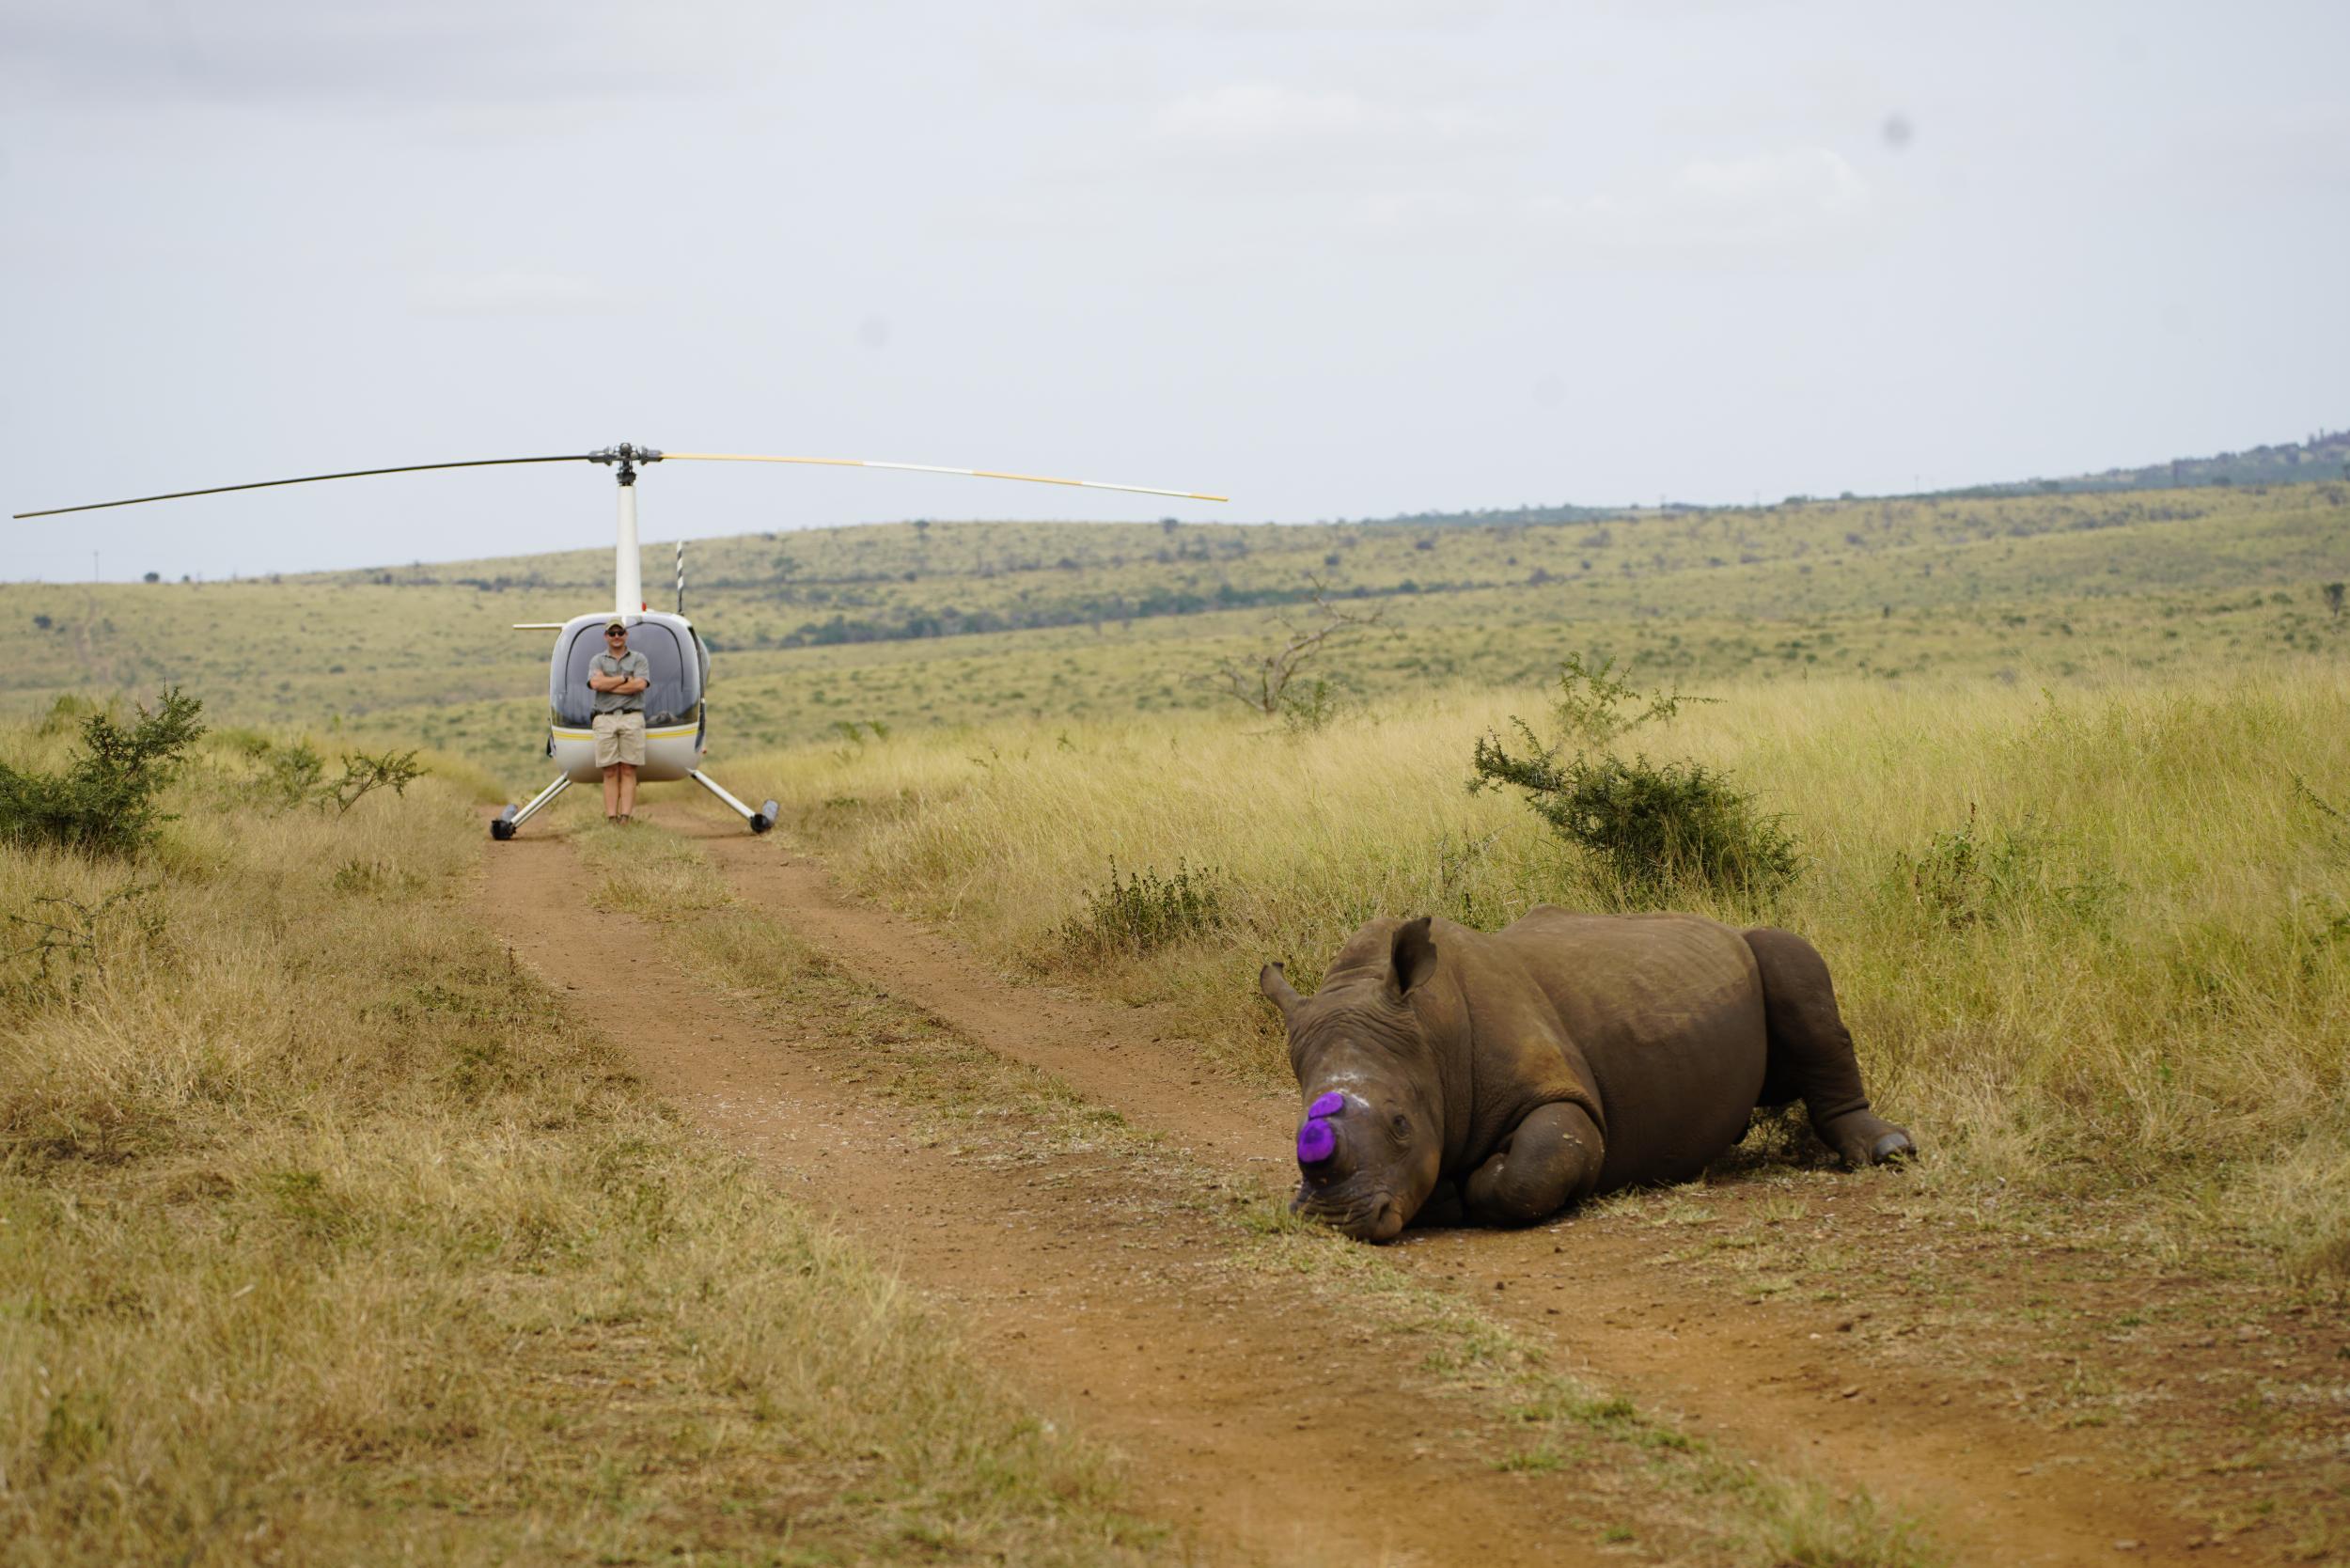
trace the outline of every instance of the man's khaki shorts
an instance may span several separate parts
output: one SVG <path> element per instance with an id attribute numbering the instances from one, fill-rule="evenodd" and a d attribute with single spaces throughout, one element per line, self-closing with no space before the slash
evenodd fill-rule
<path id="1" fill-rule="evenodd" d="M 621 764 L 642 767 L 646 754 L 646 723 L 642 712 L 618 712 L 595 714 L 590 722 L 596 746 L 596 763 L 601 769 Z"/>

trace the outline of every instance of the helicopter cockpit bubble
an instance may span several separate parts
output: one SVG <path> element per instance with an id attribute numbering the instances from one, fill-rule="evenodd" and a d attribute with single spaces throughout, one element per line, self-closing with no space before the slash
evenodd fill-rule
<path id="1" fill-rule="evenodd" d="M 644 695 L 644 713 L 649 729 L 692 724 L 697 721 L 708 659 L 690 625 L 682 619 L 648 612 L 621 618 L 629 624 L 629 651 L 644 653 L 650 667 L 650 684 Z M 594 657 L 605 651 L 603 630 L 611 616 L 575 617 L 557 639 L 551 664 L 551 702 L 555 725 L 569 728 L 587 727 L 592 718 L 595 693 L 588 685 Z"/>

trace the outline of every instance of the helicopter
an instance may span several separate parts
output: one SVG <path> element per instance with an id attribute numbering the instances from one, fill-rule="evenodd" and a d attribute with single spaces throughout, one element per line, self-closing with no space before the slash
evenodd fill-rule
<path id="1" fill-rule="evenodd" d="M 639 782 L 694 781 L 742 818 L 754 835 L 772 828 L 780 808 L 773 799 L 754 809 L 702 770 L 710 736 L 711 652 L 684 610 L 684 543 L 678 543 L 675 612 L 651 610 L 644 596 L 635 495 L 640 469 L 665 462 L 726 462 L 882 469 L 1058 485 L 1219 503 L 1230 497 L 1183 490 L 1000 471 L 870 460 L 755 454 L 666 451 L 628 442 L 587 452 L 422 463 L 242 483 L 11 514 L 17 520 L 312 482 L 447 469 L 585 462 L 611 467 L 619 486 L 612 606 L 555 622 L 515 622 L 514 630 L 556 632 L 548 667 L 549 717 L 543 754 L 557 768 L 554 779 L 525 803 L 508 803 L 490 823 L 492 839 L 505 842 L 572 785 L 601 780 L 591 724 L 594 694 L 588 682 L 605 626 L 617 620 L 628 628 L 630 651 L 644 653 L 650 667 L 645 699 L 645 763 L 636 771 Z"/>

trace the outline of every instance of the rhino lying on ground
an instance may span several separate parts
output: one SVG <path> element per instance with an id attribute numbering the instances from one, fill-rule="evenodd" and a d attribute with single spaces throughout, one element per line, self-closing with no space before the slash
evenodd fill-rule
<path id="1" fill-rule="evenodd" d="M 1916 1153 L 1909 1134 L 1872 1112 L 1824 959 L 1800 936 L 1762 927 L 1743 932 L 1690 915 L 1601 916 L 1541 906 L 1495 934 L 1432 918 L 1373 920 L 1348 940 L 1313 997 L 1300 996 L 1275 963 L 1261 971 L 1261 990 L 1284 1011 L 1293 1069 L 1308 1106 L 1295 1146 L 1303 1179 L 1294 1207 L 1362 1239 L 1386 1241 L 1418 1216 L 1495 1224 L 1527 1224 L 1594 1193 L 1691 1179 L 1744 1137 L 1753 1109 L 1804 1099 L 1813 1130 L 1847 1165 L 1882 1164 Z"/>

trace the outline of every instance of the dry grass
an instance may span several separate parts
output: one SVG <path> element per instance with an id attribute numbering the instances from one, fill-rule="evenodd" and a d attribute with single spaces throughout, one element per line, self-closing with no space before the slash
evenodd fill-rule
<path id="1" fill-rule="evenodd" d="M 465 916 L 479 823 L 446 788 L 370 800 L 338 822 L 304 809 L 270 816 L 231 805 L 234 760 L 224 751 L 187 790 L 166 849 L 143 865 L 0 854 L 0 910 L 45 913 L 73 942 L 8 960 L 0 1082 L 0 1562 L 525 1560 L 1122 1560 L 1147 1553 L 1098 1460 L 1021 1411 L 901 1297 L 894 1279 L 662 1114 Z"/>
<path id="2" fill-rule="evenodd" d="M 2313 660 L 2204 679 L 2115 683 L 2055 695 L 2006 686 L 1827 682 L 1711 688 L 1725 700 L 1636 738 L 1653 751 L 1723 766 L 1787 818 L 1810 863 L 1799 884 L 1766 909 L 1679 900 L 1732 920 L 1767 919 L 1810 935 L 1829 956 L 1878 1101 L 1915 1124 L 1947 1168 L 2046 1185 L 2143 1184 L 2175 1211 L 2264 1231 L 2294 1269 L 2337 1268 L 2349 1244 L 2340 1149 L 2350 1137 L 2350 677 Z M 1283 1072 L 1274 1023 L 1253 994 L 1258 964 L 1278 956 L 1308 982 L 1351 928 L 1376 914 L 1433 911 L 1492 928 L 1537 902 L 1604 903 L 1616 895 L 1511 799 L 1465 792 L 1473 738 L 1540 700 L 1467 692 L 1381 706 L 1316 736 L 1272 735 L 1218 715 L 1020 727 L 765 755 L 740 770 L 870 893 L 947 922 L 998 958 L 1178 1003 L 1209 1055 L 1260 1075 Z M 1219 867 L 1219 930 L 1138 963 L 1084 969 L 1052 935 L 1107 879 L 1113 857 L 1121 868 Z"/>

